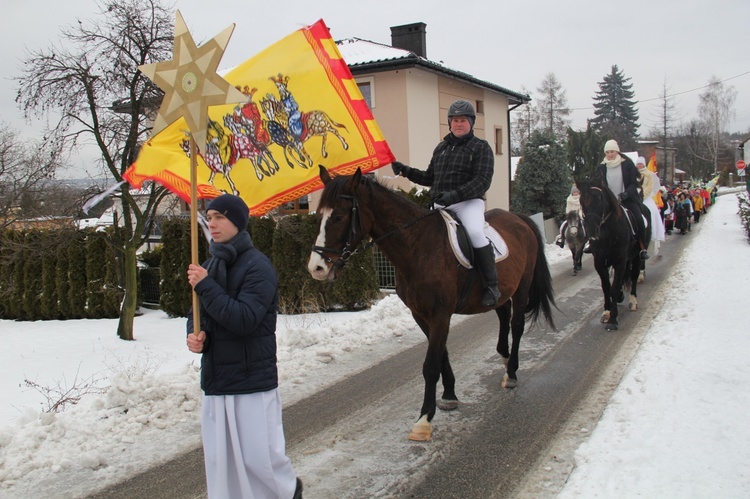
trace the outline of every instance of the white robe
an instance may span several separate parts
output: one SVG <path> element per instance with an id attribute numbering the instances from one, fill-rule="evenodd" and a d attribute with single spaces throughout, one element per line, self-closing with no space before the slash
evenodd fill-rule
<path id="1" fill-rule="evenodd" d="M 269 391 L 249 394 L 218 396 L 204 396 L 202 410 L 202 432 L 208 495 L 209 499 L 291 499 L 295 493 L 296 479 L 290 460 L 286 455 L 282 421 L 282 408 L 278 388 Z"/>
<path id="2" fill-rule="evenodd" d="M 643 192 L 643 204 L 650 210 L 651 214 L 650 227 L 651 225 L 651 237 L 652 241 L 661 242 L 665 241 L 665 229 L 664 224 L 661 218 L 660 212 L 654 200 L 654 197 L 661 187 L 659 177 L 653 172 L 645 168 L 640 171 L 642 175 L 649 175 L 648 179 L 644 179 L 643 185 L 644 189 L 648 187 L 649 192 Z M 656 247 L 658 252 L 658 243 Z"/>

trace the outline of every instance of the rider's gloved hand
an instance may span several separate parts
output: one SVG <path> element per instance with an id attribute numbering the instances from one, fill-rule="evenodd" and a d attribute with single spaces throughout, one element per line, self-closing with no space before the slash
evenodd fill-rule
<path id="1" fill-rule="evenodd" d="M 391 165 L 395 175 L 401 175 L 405 177 L 408 177 L 411 168 L 403 163 L 397 161 L 393 161 Z"/>
<path id="2" fill-rule="evenodd" d="M 629 193 L 626 191 L 623 192 L 618 195 L 620 201 L 623 201 L 629 198 Z"/>
<path id="3" fill-rule="evenodd" d="M 458 194 L 455 190 L 451 190 L 453 191 L 431 193 L 431 198 L 434 203 L 447 207 L 460 201 Z"/>

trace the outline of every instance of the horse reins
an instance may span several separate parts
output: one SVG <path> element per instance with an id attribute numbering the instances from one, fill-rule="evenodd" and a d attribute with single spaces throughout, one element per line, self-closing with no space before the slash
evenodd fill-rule
<path id="1" fill-rule="evenodd" d="M 342 267 L 353 256 L 372 247 L 374 245 L 386 238 L 415 224 L 438 211 L 433 210 L 401 226 L 396 227 L 377 238 L 353 250 L 350 250 L 351 242 L 361 226 L 360 213 L 356 196 L 352 195 L 341 195 L 342 198 L 352 200 L 351 219 L 347 240 L 344 246 L 341 250 L 313 245 L 311 250 L 320 255 L 326 262 L 336 267 Z M 341 255 L 335 262 L 331 257 L 325 255 L 324 253 L 331 253 Z"/>
<path id="2" fill-rule="evenodd" d="M 604 212 L 606 208 L 606 202 L 605 207 L 602 211 L 602 214 L 600 215 L 593 213 L 589 215 L 599 218 L 599 223 L 597 224 L 597 228 L 601 229 L 601 227 L 608 219 L 611 215 L 613 211 L 610 211 L 605 214 Z M 603 193 L 601 188 L 593 186 L 589 189 L 596 190 Z M 585 220 L 587 214 L 586 214 L 585 209 L 583 214 L 582 219 Z"/>

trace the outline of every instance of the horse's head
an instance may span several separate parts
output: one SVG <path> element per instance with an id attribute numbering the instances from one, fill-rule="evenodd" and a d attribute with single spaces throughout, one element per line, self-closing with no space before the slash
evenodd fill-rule
<path id="1" fill-rule="evenodd" d="M 360 168 L 354 175 L 331 177 L 326 169 L 320 165 L 320 177 L 325 185 L 317 212 L 319 220 L 319 232 L 308 261 L 308 271 L 316 280 L 335 280 L 339 271 L 356 250 L 358 246 L 369 230 L 369 224 L 363 217 L 359 203 L 360 197 L 359 193 L 363 178 Z"/>
<path id="2" fill-rule="evenodd" d="M 576 184 L 580 192 L 580 198 L 581 210 L 583 214 L 583 223 L 587 235 L 593 242 L 599 238 L 602 227 L 611 216 L 617 216 L 619 213 L 619 205 L 615 196 L 607 187 L 599 184 L 588 179 L 576 180 Z"/>
<path id="3" fill-rule="evenodd" d="M 581 228 L 581 220 L 579 216 L 577 211 L 574 210 L 567 213 L 566 217 L 568 232 L 571 236 L 575 237 L 578 233 Z"/>

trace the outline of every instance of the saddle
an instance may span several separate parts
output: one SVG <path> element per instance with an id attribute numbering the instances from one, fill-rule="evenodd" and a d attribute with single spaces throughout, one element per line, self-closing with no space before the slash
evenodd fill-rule
<path id="1" fill-rule="evenodd" d="M 623 205 L 621 203 L 620 207 L 626 214 L 626 218 L 630 226 L 631 231 L 631 235 L 635 236 L 637 234 L 636 230 L 635 221 L 635 215 Z M 649 227 L 650 222 L 641 212 L 640 215 L 644 222 L 644 227 Z"/>
<path id="2" fill-rule="evenodd" d="M 460 265 L 468 269 L 473 269 L 473 248 L 469 239 L 465 228 L 460 222 L 455 213 L 448 209 L 441 209 L 440 213 L 446 225 L 451 248 Z M 506 259 L 509 254 L 508 246 L 502 237 L 492 226 L 485 222 L 484 233 L 493 248 L 496 262 Z"/>

